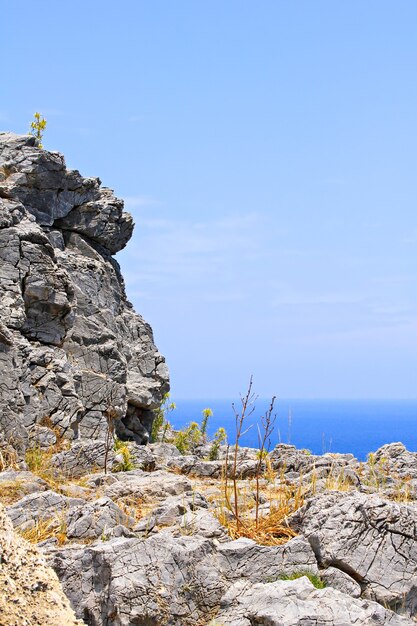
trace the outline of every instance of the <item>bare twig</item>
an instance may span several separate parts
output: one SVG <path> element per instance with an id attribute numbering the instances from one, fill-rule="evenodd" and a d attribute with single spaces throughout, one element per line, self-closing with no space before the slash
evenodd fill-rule
<path id="1" fill-rule="evenodd" d="M 258 425 L 259 456 L 256 471 L 256 495 L 255 512 L 256 526 L 258 529 L 259 523 L 259 497 L 260 487 L 259 483 L 263 460 L 265 455 L 269 453 L 271 438 L 275 425 L 276 418 L 276 414 L 273 413 L 276 397 L 274 396 L 271 400 L 269 407 L 265 414 L 261 419 L 262 431 L 262 435 Z"/>

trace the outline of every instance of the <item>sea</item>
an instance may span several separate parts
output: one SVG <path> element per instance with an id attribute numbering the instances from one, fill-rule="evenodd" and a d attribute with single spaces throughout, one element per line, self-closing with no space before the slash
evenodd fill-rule
<path id="1" fill-rule="evenodd" d="M 417 400 L 381 400 L 285 399 L 276 401 L 274 412 L 276 416 L 275 428 L 270 441 L 271 450 L 278 442 L 292 444 L 299 448 L 305 448 L 315 454 L 334 453 L 351 453 L 361 461 L 366 460 L 369 453 L 375 451 L 384 444 L 401 441 L 411 451 L 417 451 Z M 201 423 L 203 410 L 208 407 L 214 412 L 208 422 L 208 433 L 211 437 L 220 426 L 226 428 L 229 443 L 234 443 L 236 430 L 232 402 L 238 411 L 241 405 L 240 400 L 210 399 L 173 399 L 177 408 L 167 416 L 174 428 L 181 428 L 193 421 Z M 258 399 L 253 413 L 246 420 L 243 429 L 246 433 L 241 437 L 240 446 L 258 447 L 259 434 L 258 425 L 268 408 L 270 400 Z"/>

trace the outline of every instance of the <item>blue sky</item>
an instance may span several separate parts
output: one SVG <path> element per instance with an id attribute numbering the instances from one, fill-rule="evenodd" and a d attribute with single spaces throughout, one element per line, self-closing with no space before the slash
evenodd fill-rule
<path id="1" fill-rule="evenodd" d="M 173 397 L 207 398 L 232 397 L 244 390 L 252 373 L 259 395 L 307 398 L 409 398 L 417 396 L 417 80 L 417 2 L 376 0 L 259 0 L 163 0 L 98 0 L 62 2 L 2 0 L 0 127 L 25 133 L 35 109 L 44 114 L 48 122 L 44 147 L 65 153 L 68 165 L 87 175 L 97 175 L 122 198 L 136 221 L 135 234 L 127 249 L 118 255 L 131 301 L 153 326 L 156 342 L 170 365 Z"/>

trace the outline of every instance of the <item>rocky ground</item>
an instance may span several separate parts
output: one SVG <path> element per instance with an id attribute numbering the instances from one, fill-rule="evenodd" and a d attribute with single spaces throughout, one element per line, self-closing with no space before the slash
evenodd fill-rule
<path id="1" fill-rule="evenodd" d="M 259 524 L 270 531 L 256 534 L 256 450 L 241 448 L 238 454 L 238 506 L 242 527 L 236 527 L 231 463 L 226 473 L 225 448 L 220 449 L 220 460 L 206 461 L 207 446 L 199 446 L 192 455 L 182 456 L 172 444 L 158 443 L 142 446 L 129 442 L 129 469 L 123 472 L 121 452 L 110 450 L 105 474 L 105 442 L 85 440 L 52 455 L 44 451 L 45 459 L 32 470 L 15 460 L 15 468 L 0 472 L 0 497 L 17 532 L 37 546 L 57 575 L 79 619 L 92 626 L 186 626 L 325 625 L 416 624 L 417 609 L 417 454 L 407 451 L 401 443 L 384 446 L 362 464 L 351 455 L 326 454 L 320 457 L 288 445 L 278 445 L 264 461 L 257 500 Z"/>

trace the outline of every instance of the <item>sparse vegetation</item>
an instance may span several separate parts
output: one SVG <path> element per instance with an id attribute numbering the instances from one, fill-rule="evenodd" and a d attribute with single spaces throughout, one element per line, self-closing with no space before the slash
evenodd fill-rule
<path id="1" fill-rule="evenodd" d="M 167 417 L 170 413 L 176 409 L 176 404 L 170 400 L 170 394 L 166 393 L 163 398 L 163 400 L 159 408 L 154 410 L 154 415 L 155 415 L 152 427 L 151 437 L 151 441 L 154 442 L 158 441 L 162 433 L 162 442 L 166 435 L 167 430 L 171 427 Z"/>
<path id="2" fill-rule="evenodd" d="M 221 444 L 225 442 L 227 438 L 226 430 L 221 426 L 216 432 L 213 439 L 211 447 L 209 453 L 209 460 L 214 461 L 212 460 L 217 460 L 219 456 L 219 452 Z"/>
<path id="3" fill-rule="evenodd" d="M 0 447 L 0 472 L 18 469 L 19 465 L 18 455 L 16 451 L 10 444 L 5 444 Z"/>
<path id="4" fill-rule="evenodd" d="M 122 457 L 121 461 L 113 466 L 112 470 L 115 472 L 130 471 L 135 468 L 128 442 L 122 441 L 116 438 L 114 444 L 114 449 L 116 453 Z"/>
<path id="5" fill-rule="evenodd" d="M 30 123 L 30 133 L 37 139 L 39 148 L 43 147 L 42 140 L 43 142 L 43 135 L 47 125 L 47 121 L 39 112 L 35 112 L 34 116 L 34 120 Z"/>
<path id="6" fill-rule="evenodd" d="M 67 531 L 66 516 L 64 512 L 60 512 L 46 519 L 39 519 L 34 522 L 34 525 L 26 528 L 16 528 L 17 532 L 25 539 L 31 543 L 36 544 L 51 538 L 57 539 L 58 545 L 64 544 L 67 540 Z"/>
<path id="7" fill-rule="evenodd" d="M 202 437 L 205 441 L 207 435 L 207 431 L 208 421 L 209 417 L 213 416 L 213 411 L 209 408 L 204 408 L 202 412 L 203 418 L 200 429 L 201 431 Z"/>
<path id="8" fill-rule="evenodd" d="M 279 578 L 281 580 L 287 580 L 289 581 L 298 579 L 302 577 L 307 577 L 314 587 L 318 589 L 322 589 L 326 587 L 326 583 L 321 579 L 319 575 L 306 571 L 301 571 L 299 572 L 295 572 L 289 575 L 285 574 L 280 575 Z"/>

